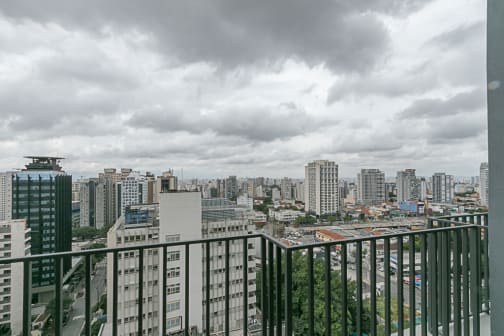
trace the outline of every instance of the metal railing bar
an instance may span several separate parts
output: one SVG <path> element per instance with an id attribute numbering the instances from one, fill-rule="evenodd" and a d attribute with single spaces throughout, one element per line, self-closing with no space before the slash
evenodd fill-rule
<path id="1" fill-rule="evenodd" d="M 92 267 L 91 256 L 87 255 L 85 258 L 85 265 L 84 263 L 85 271 L 85 311 L 84 315 L 85 317 L 84 334 L 87 336 L 91 336 L 91 271 Z"/>
<path id="2" fill-rule="evenodd" d="M 112 292 L 113 300 L 113 307 L 117 307 L 118 301 L 118 253 L 120 253 L 116 251 L 114 252 L 113 253 L 113 284 L 115 284 L 113 287 L 113 294 Z M 117 336 L 118 332 L 118 323 L 112 323 L 112 332 L 113 336 Z M 113 309 L 112 318 L 113 322 L 118 320 L 118 309 Z"/>
<path id="3" fill-rule="evenodd" d="M 362 242 L 357 242 L 356 247 L 356 270 L 357 294 L 356 292 L 357 300 L 357 319 L 356 323 L 357 335 L 362 335 L 362 325 L 363 305 L 363 301 L 362 294 L 363 290 L 362 267 Z"/>
<path id="4" fill-rule="evenodd" d="M 370 247 L 370 325 L 371 329 L 370 330 L 371 336 L 377 336 L 377 329 L 376 306 L 376 240 L 372 240 Z"/>
<path id="5" fill-rule="evenodd" d="M 32 286 L 32 266 L 30 261 L 24 261 L 23 264 L 23 336 L 31 336 L 31 302 L 32 296 L 31 292 Z"/>
<path id="6" fill-rule="evenodd" d="M 268 278 L 269 282 L 268 291 L 268 297 L 269 329 L 269 335 L 274 336 L 274 286 L 273 288 L 274 280 L 273 276 L 274 266 L 274 256 L 273 243 L 268 242 L 267 247 L 268 245 Z"/>
<path id="7" fill-rule="evenodd" d="M 308 289 L 308 336 L 314 336 L 315 333 L 314 328 L 314 286 L 313 263 L 313 248 L 309 247 L 308 250 L 307 255 Z"/>
<path id="8" fill-rule="evenodd" d="M 225 324 L 224 326 L 225 336 L 229 336 L 230 330 L 230 318 L 229 314 L 230 306 L 229 300 L 230 284 L 229 276 L 230 268 L 230 241 L 226 239 L 225 244 L 225 278 L 224 282 L 225 290 L 225 307 L 224 311 L 225 317 Z"/>
<path id="9" fill-rule="evenodd" d="M 139 280 L 138 287 L 139 285 L 138 294 L 138 323 L 137 325 L 138 329 L 138 333 L 139 335 L 143 335 L 143 291 L 144 284 L 143 286 L 144 270 L 144 249 L 140 247 L 139 252 Z"/>
<path id="10" fill-rule="evenodd" d="M 324 291 L 325 297 L 325 335 L 330 336 L 331 334 L 332 319 L 331 318 L 331 255 L 330 246 L 325 246 L 324 270 L 324 285 L 325 293 Z"/>
<path id="11" fill-rule="evenodd" d="M 343 242 L 341 245 L 341 252 L 340 250 L 341 258 L 341 274 L 342 302 L 342 331 L 345 336 L 348 332 L 348 314 L 347 312 L 348 308 L 347 304 L 348 294 L 347 268 L 347 244 Z"/>
<path id="12" fill-rule="evenodd" d="M 262 331 L 262 335 L 267 335 L 267 325 L 268 327 L 267 320 L 268 315 L 267 302 L 267 288 L 271 286 L 267 286 L 267 273 L 266 252 L 267 254 L 266 247 L 266 240 L 261 237 L 261 301 Z"/>
<path id="13" fill-rule="evenodd" d="M 282 320 L 281 316 L 282 310 L 282 248 L 276 245 L 276 305 L 276 322 L 277 336 L 282 336 Z"/>
<path id="14" fill-rule="evenodd" d="M 185 335 L 188 336 L 190 335 L 189 315 L 190 313 L 190 300 L 189 302 L 190 296 L 190 245 L 186 243 L 185 248 L 185 288 L 184 292 L 185 297 L 184 308 L 184 315 L 185 313 L 184 319 L 185 319 L 184 323 Z M 166 275 L 163 277 L 166 278 Z"/>
<path id="15" fill-rule="evenodd" d="M 63 297 L 62 288 L 63 266 L 63 258 L 59 257 L 54 257 L 55 277 L 55 303 L 54 308 L 55 312 L 55 316 L 53 316 L 54 320 L 54 327 L 55 335 L 62 335 L 63 315 Z"/>
<path id="16" fill-rule="evenodd" d="M 398 326 L 398 336 L 404 336 L 404 308 L 403 303 L 404 305 L 403 288 L 403 268 L 404 270 L 403 263 L 403 238 L 397 238 L 396 245 L 397 243 L 397 266 L 398 266 L 396 274 L 397 280 L 397 292 Z"/>
<path id="17" fill-rule="evenodd" d="M 207 336 L 210 336 L 210 304 L 211 306 L 210 297 L 210 245 L 211 241 L 207 241 L 205 244 L 205 281 L 205 332 Z"/>
<path id="18" fill-rule="evenodd" d="M 162 279 L 162 305 L 163 303 L 162 312 L 163 316 L 162 320 L 162 324 L 161 326 L 163 335 L 166 335 L 166 326 L 167 306 L 167 297 L 166 293 L 167 281 L 167 248 L 165 245 L 162 249 L 162 258 L 164 275 Z M 185 290 L 187 291 L 188 289 L 186 286 Z M 187 301 L 185 304 L 188 305 Z M 186 336 L 187 336 L 187 332 L 186 331 Z M 187 268 L 186 271 L 187 273 Z"/>
<path id="19" fill-rule="evenodd" d="M 416 284 L 416 279 L 415 256 L 416 249 L 415 242 L 415 235 L 413 234 L 408 237 L 409 248 L 408 252 L 409 266 L 409 319 L 409 324 L 410 336 L 415 336 L 416 332 L 416 302 L 415 298 Z"/>
<path id="20" fill-rule="evenodd" d="M 242 258 L 243 268 L 243 306 L 243 336 L 247 336 L 248 332 L 248 239 L 243 237 L 242 242 L 242 246 L 243 254 Z"/>

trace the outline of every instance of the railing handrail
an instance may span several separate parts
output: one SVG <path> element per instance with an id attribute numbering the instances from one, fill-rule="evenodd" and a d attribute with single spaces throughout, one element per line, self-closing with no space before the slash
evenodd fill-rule
<path id="1" fill-rule="evenodd" d="M 429 217 L 427 219 L 458 225 L 454 227 L 431 228 L 406 232 L 383 234 L 383 235 L 360 237 L 319 242 L 300 245 L 289 246 L 283 243 L 279 240 L 265 233 L 255 233 L 243 235 L 208 238 L 149 244 L 138 244 L 138 245 L 109 248 L 88 249 L 79 251 L 69 251 L 35 255 L 20 257 L 0 258 L 0 265 L 30 261 L 34 261 L 51 258 L 78 257 L 84 257 L 90 255 L 121 252 L 169 247 L 180 247 L 188 245 L 193 245 L 236 240 L 247 238 L 263 238 L 284 250 L 296 250 L 354 243 L 409 236 L 456 229 L 467 228 L 487 228 L 476 224 L 455 221 L 450 218 L 454 218 L 466 216 L 484 215 L 487 213 L 480 213 L 476 214 L 455 216 Z"/>

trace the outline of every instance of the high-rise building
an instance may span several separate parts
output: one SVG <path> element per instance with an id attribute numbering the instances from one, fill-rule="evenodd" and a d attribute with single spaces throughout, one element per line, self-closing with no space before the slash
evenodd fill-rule
<path id="1" fill-rule="evenodd" d="M 291 200 L 292 198 L 292 181 L 290 178 L 286 177 L 284 177 L 281 181 L 280 185 L 281 191 L 281 195 L 282 199 L 287 200 Z"/>
<path id="2" fill-rule="evenodd" d="M 21 335 L 22 331 L 23 305 L 23 286 L 18 284 L 23 278 L 23 263 L 13 263 L 0 266 L 0 279 L 2 279 L 0 283 L 0 327 L 5 326 L 10 327 L 11 335 Z M 30 255 L 30 230 L 26 225 L 26 220 L 22 219 L 12 220 L 0 221 L 0 258 L 11 258 L 22 257 Z"/>
<path id="3" fill-rule="evenodd" d="M 56 157 L 38 157 L 26 157 L 32 159 L 31 163 L 27 164 L 25 169 L 14 174 L 12 178 L 12 219 L 25 219 L 31 231 L 31 254 L 34 255 L 58 252 L 71 251 L 72 227 L 72 177 L 64 172 L 59 164 L 61 159 Z M 48 297 L 44 295 L 53 290 L 49 286 L 54 284 L 55 267 L 54 260 L 50 258 L 32 262 L 32 283 L 35 301 L 47 302 Z M 64 258 L 63 266 L 64 272 L 70 268 L 70 259 Z"/>
<path id="4" fill-rule="evenodd" d="M 447 175 L 444 173 L 435 173 L 432 177 L 432 202 L 437 203 L 451 203 L 453 200 L 454 194 L 453 179 L 453 175 Z"/>
<path id="5" fill-rule="evenodd" d="M 121 198 L 116 201 L 118 206 L 120 203 L 119 216 L 122 216 L 127 206 L 138 204 L 147 203 L 148 191 L 148 186 L 145 179 L 145 176 L 141 176 L 139 172 L 134 172 L 130 171 L 127 176 L 123 174 L 121 181 L 116 183 L 117 190 L 116 195 Z"/>
<path id="6" fill-rule="evenodd" d="M 153 203 L 159 203 L 159 193 L 173 192 L 178 190 L 178 184 L 177 177 L 174 175 L 172 170 L 162 173 L 162 175 L 157 177 L 155 184 L 153 198 Z"/>
<path id="7" fill-rule="evenodd" d="M 305 209 L 307 212 L 311 212 L 317 215 L 333 214 L 339 211 L 339 198 L 338 175 L 338 166 L 333 161 L 323 160 L 316 160 L 316 161 L 309 163 L 305 166 Z"/>
<path id="8" fill-rule="evenodd" d="M 0 174 L 0 221 L 12 219 L 12 180 L 13 172 L 5 172 Z"/>
<path id="9" fill-rule="evenodd" d="M 415 169 L 405 169 L 405 170 L 397 172 L 396 184 L 397 186 L 397 202 L 401 202 L 411 200 L 416 200 L 420 199 L 420 183 L 417 178 Z"/>
<path id="10" fill-rule="evenodd" d="M 295 183 L 295 200 L 301 202 L 305 203 L 305 191 L 304 182 L 299 182 L 301 181 Z"/>
<path id="11" fill-rule="evenodd" d="M 225 315 L 225 305 L 222 295 L 224 280 L 222 273 L 222 260 L 224 260 L 224 250 L 220 243 L 210 243 L 210 275 L 204 272 L 207 257 L 201 245 L 190 246 L 189 261 L 190 269 L 186 269 L 185 250 L 184 246 L 167 248 L 167 261 L 165 266 L 161 261 L 162 249 L 150 249 L 144 253 L 144 293 L 148 293 L 143 306 L 145 334 L 158 335 L 162 321 L 166 320 L 167 334 L 173 334 L 183 331 L 185 316 L 185 305 L 190 304 L 189 324 L 192 332 L 204 332 L 206 290 L 210 290 L 210 331 L 213 336 L 223 331 Z M 142 244 L 234 236 L 246 234 L 252 231 L 254 226 L 250 210 L 238 207 L 228 200 L 220 198 L 201 199 L 200 192 L 168 192 L 159 194 L 159 204 L 141 205 L 133 205 L 126 208 L 125 216 L 121 217 L 108 233 L 108 247 L 131 246 Z M 118 335 L 129 335 L 136 332 L 138 319 L 137 314 L 138 270 L 139 256 L 138 252 L 124 252 L 119 255 L 117 291 L 119 300 L 117 306 L 112 305 L 112 282 L 108 283 L 108 311 L 110 315 L 117 308 Z M 230 262 L 233 266 L 230 270 L 230 296 L 239 298 L 243 295 L 243 253 L 247 253 L 248 258 L 252 259 L 255 254 L 254 243 L 250 242 L 245 252 L 241 240 L 236 242 L 230 241 Z M 243 327 L 247 325 L 247 321 L 243 321 L 243 309 L 241 300 L 229 300 L 231 335 L 241 335 Z M 249 280 L 254 278 L 255 267 L 250 267 L 248 287 L 249 303 L 253 306 L 255 295 L 255 282 Z M 111 259 L 107 271 L 107 276 L 112 277 L 113 268 Z M 249 319 L 255 319 L 255 308 L 248 310 Z M 167 309 L 163 317 L 163 295 L 166 295 Z M 165 294 L 161 285 L 165 277 L 167 286 Z M 203 287 L 209 275 L 210 288 Z M 185 295 L 189 290 L 189 302 L 184 301 Z M 185 279 L 189 279 L 189 288 L 185 287 Z M 105 327 L 111 330 L 111 322 Z"/>
<path id="12" fill-rule="evenodd" d="M 488 206 L 488 194 L 489 182 L 488 175 L 489 177 L 488 170 L 488 164 L 487 162 L 483 162 L 480 166 L 479 188 L 480 200 L 480 204 L 483 206 Z"/>
<path id="13" fill-rule="evenodd" d="M 107 225 L 106 206 L 106 183 L 104 179 L 96 178 L 91 178 L 80 181 L 80 220 L 79 225 L 80 227 L 89 226 L 99 229 Z"/>
<path id="14" fill-rule="evenodd" d="M 105 222 L 107 226 L 112 226 L 115 222 L 119 216 L 119 212 L 120 204 L 116 204 L 119 198 L 117 194 L 117 189 L 116 184 L 121 181 L 122 175 L 114 168 L 105 168 L 103 173 L 99 173 L 99 179 L 104 182 L 105 194 Z"/>
<path id="15" fill-rule="evenodd" d="M 361 169 L 361 172 L 357 175 L 358 191 L 358 202 L 363 204 L 372 205 L 377 205 L 383 203 L 385 200 L 385 174 L 378 169 Z"/>
<path id="16" fill-rule="evenodd" d="M 238 184 L 237 177 L 235 176 L 230 176 L 226 179 L 225 184 L 225 192 L 226 198 L 231 200 L 235 200 L 238 194 Z"/>
<path id="17" fill-rule="evenodd" d="M 80 182 L 79 180 L 72 183 L 72 202 L 75 202 L 80 201 L 80 192 L 81 180 Z"/>

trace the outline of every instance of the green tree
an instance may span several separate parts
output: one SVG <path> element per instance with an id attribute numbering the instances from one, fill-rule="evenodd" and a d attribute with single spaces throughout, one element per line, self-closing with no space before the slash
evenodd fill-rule
<path id="1" fill-rule="evenodd" d="M 53 317 L 55 316 L 56 303 L 55 298 L 54 298 L 50 300 L 46 307 L 46 311 Z M 74 301 L 73 300 L 70 296 L 66 295 L 63 298 L 63 311 L 64 313 L 67 312 Z"/>
<path id="2" fill-rule="evenodd" d="M 316 223 L 316 219 L 313 217 L 307 214 L 308 215 L 297 217 L 294 223 L 294 224 L 299 225 L 312 225 Z"/>
<path id="3" fill-rule="evenodd" d="M 309 315 L 308 304 L 308 291 L 307 256 L 297 252 L 293 254 L 292 267 L 292 307 L 294 335 L 308 335 L 308 319 Z M 358 317 L 357 312 L 356 283 L 352 281 L 348 281 L 347 288 L 347 308 L 346 315 L 348 326 L 346 333 L 342 333 L 342 293 L 341 276 L 339 272 L 331 271 L 331 332 L 335 335 L 348 335 L 355 331 Z M 313 271 L 314 281 L 314 319 L 315 335 L 325 335 L 325 309 L 326 305 L 324 263 L 322 259 L 315 259 Z M 361 316 L 362 328 L 363 332 L 369 332 L 370 328 L 370 319 L 369 308 L 363 306 L 363 312 Z M 261 296 L 261 271 L 257 275 L 257 301 L 262 313 L 267 313 L 268 307 L 262 307 Z M 267 281 L 267 286 L 272 284 L 274 297 L 276 297 L 276 272 L 274 272 L 274 278 Z M 285 301 L 285 294 L 282 286 L 282 306 Z M 280 319 L 284 320 L 284 307 L 282 307 Z M 284 284 L 285 275 L 282 271 L 281 277 L 282 284 Z M 274 306 L 272 311 L 276 312 L 276 306 Z M 276 299 L 273 304 L 276 305 Z"/>
<path id="4" fill-rule="evenodd" d="M 99 230 L 96 229 L 92 227 L 81 227 L 77 228 L 72 229 L 72 236 L 77 239 L 84 240 L 89 240 L 95 238 L 99 236 Z"/>

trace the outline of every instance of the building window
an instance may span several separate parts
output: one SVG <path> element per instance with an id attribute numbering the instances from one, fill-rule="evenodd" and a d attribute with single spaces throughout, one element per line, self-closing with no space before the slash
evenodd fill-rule
<path id="1" fill-rule="evenodd" d="M 167 271 L 167 278 L 172 278 L 179 277 L 180 275 L 180 267 L 176 267 L 172 268 L 168 268 Z"/>
<path id="2" fill-rule="evenodd" d="M 172 285 L 168 285 L 166 289 L 166 294 L 168 295 L 180 293 L 180 284 L 174 284 Z"/>
<path id="3" fill-rule="evenodd" d="M 174 252 L 168 252 L 167 255 L 167 261 L 176 261 L 180 260 L 180 252 L 178 251 Z"/>
<path id="4" fill-rule="evenodd" d="M 173 302 L 167 303 L 167 312 L 170 312 L 175 311 L 180 309 L 180 301 L 175 301 Z"/>
<path id="5" fill-rule="evenodd" d="M 171 329 L 176 327 L 180 327 L 181 323 L 181 316 L 167 319 L 166 324 L 167 329 Z"/>

